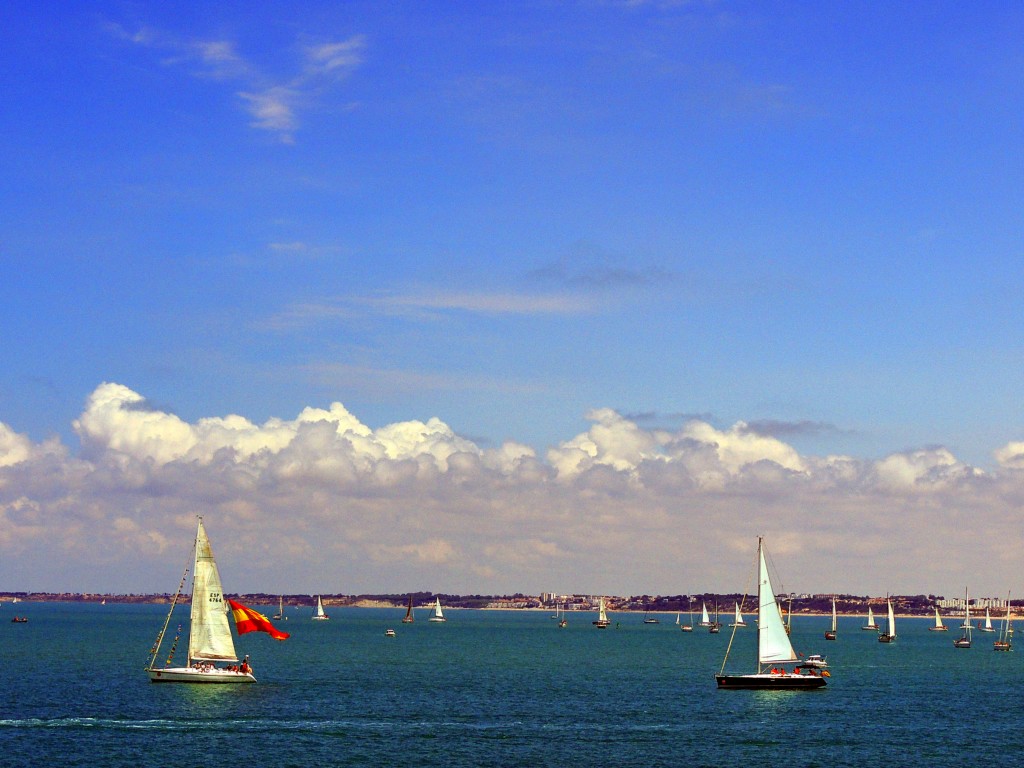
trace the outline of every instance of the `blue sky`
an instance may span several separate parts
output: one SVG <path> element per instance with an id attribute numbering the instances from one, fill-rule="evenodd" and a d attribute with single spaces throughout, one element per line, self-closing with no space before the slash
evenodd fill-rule
<path id="1" fill-rule="evenodd" d="M 117 2 L 51 7 L 16 1 L 0 12 L 0 74 L 5 82 L 0 145 L 0 420 L 6 431 L 7 459 L 0 457 L 0 510 L 18 533 L 0 537 L 0 581 L 23 580 L 28 588 L 133 588 L 137 564 L 70 556 L 66 575 L 33 571 L 34 538 L 90 505 L 143 538 L 158 530 L 186 531 L 200 501 L 223 512 L 224 527 L 255 531 L 290 517 L 253 497 L 244 515 L 225 494 L 192 499 L 185 467 L 212 472 L 203 421 L 236 415 L 259 427 L 288 421 L 338 402 L 374 437 L 373 462 L 431 455 L 442 480 L 418 478 L 400 491 L 367 468 L 292 506 L 300 528 L 311 526 L 326 498 L 356 564 L 323 587 L 314 568 L 293 589 L 552 589 L 580 573 L 578 590 L 685 592 L 717 577 L 652 563 L 650 584 L 623 564 L 604 587 L 590 545 L 602 529 L 567 523 L 593 503 L 577 476 L 611 470 L 623 510 L 679 507 L 699 511 L 727 504 L 693 466 L 662 487 L 644 469 L 683 466 L 681 445 L 713 448 L 729 482 L 766 463 L 796 476 L 768 489 L 763 475 L 715 518 L 655 519 L 607 521 L 626 551 L 670 530 L 697 533 L 713 525 L 741 538 L 742 509 L 764 508 L 764 528 L 786 527 L 799 573 L 816 586 L 822 560 L 799 543 L 800 519 L 829 506 L 831 548 L 856 529 L 896 547 L 928 528 L 956 531 L 968 505 L 975 525 L 994 529 L 1015 519 L 1019 461 L 1022 322 L 1024 11 L 1015 3 L 789 3 L 608 2 L 504 4 L 336 3 L 199 7 Z M 400 578 L 385 577 L 389 555 L 359 549 L 411 495 L 433 494 L 477 516 L 494 490 L 475 496 L 453 479 L 451 446 L 499 473 L 507 493 L 491 513 L 512 529 L 532 529 L 517 547 L 572 563 L 532 585 L 537 563 L 496 564 L 487 525 L 439 520 L 436 510 L 412 514 L 404 539 L 422 536 L 436 545 Z M 910 483 L 932 483 L 892 538 L 862 513 L 911 503 L 876 484 L 880 467 L 915 466 Z M 116 484 L 104 470 L 157 457 L 158 471 L 139 487 Z M 392 443 L 379 430 L 433 420 L 447 437 L 421 451 L 424 430 Z M 855 468 L 855 491 L 829 474 L 821 497 L 802 498 L 836 457 Z M 837 589 L 898 589 L 863 576 L 854 561 Z M 559 513 L 525 522 L 521 504 L 557 497 Z M 539 475 L 525 479 L 493 457 L 528 455 Z M 560 463 L 588 435 L 586 467 Z M 215 443 L 235 452 L 235 469 L 253 459 L 235 439 Z M 155 433 L 115 412 L 164 418 Z M 987 484 L 986 494 L 959 497 L 965 476 Z M 914 516 L 934 507 L 949 512 L 941 525 Z M 753 452 L 739 463 L 728 458 L 731 439 Z M 263 447 L 278 459 L 298 444 L 272 442 Z M 13 514 L 27 503 L 40 517 L 30 525 Z M 765 497 L 790 501 L 789 524 Z M 289 490 L 251 467 L 268 490 Z M 979 544 L 977 563 L 999 557 Z M 290 461 L 317 464 L 316 451 Z"/>

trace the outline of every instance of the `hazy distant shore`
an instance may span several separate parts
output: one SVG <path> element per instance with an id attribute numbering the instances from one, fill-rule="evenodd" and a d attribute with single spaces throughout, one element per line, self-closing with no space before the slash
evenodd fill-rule
<path id="1" fill-rule="evenodd" d="M 169 604 L 174 596 L 170 594 L 143 594 L 23 592 L 0 592 L 0 606 L 6 603 L 59 602 L 122 604 Z M 523 596 L 479 596 L 438 595 L 445 609 L 516 610 L 550 613 L 556 609 L 553 604 L 517 604 Z M 336 594 L 322 594 L 325 607 L 406 609 L 407 597 L 386 599 Z M 231 594 L 226 596 L 252 606 L 276 608 L 282 596 L 285 608 L 293 610 L 312 609 L 316 596 L 296 595 L 277 596 L 257 593 L 253 594 Z M 657 609 L 627 604 L 629 599 L 621 598 L 621 605 L 611 604 L 608 609 L 611 614 L 650 614 L 673 623 L 677 613 L 683 623 L 697 623 L 700 611 L 692 613 L 686 609 Z M 793 604 L 792 615 L 799 617 L 828 617 L 832 612 Z M 916 606 L 912 611 L 900 610 L 895 615 L 904 618 L 933 617 L 932 606 Z M 423 594 L 414 599 L 414 610 L 427 610 L 432 606 L 436 596 Z M 867 604 L 855 608 L 837 609 L 839 616 L 867 616 Z M 596 612 L 597 605 L 569 607 L 568 614 Z M 962 610 L 940 608 L 941 615 L 952 620 L 963 616 Z M 884 614 L 879 616 L 879 600 L 872 598 L 870 604 L 875 611 L 876 623 L 884 623 Z M 732 610 L 719 613 L 719 620 L 724 626 L 732 622 Z M 1005 615 L 1005 609 L 992 610 L 992 621 Z M 190 604 L 190 595 L 184 594 L 177 598 L 177 603 Z M 756 610 L 744 609 L 744 615 L 756 616 Z M 727 596 L 725 602 L 734 598 Z"/>

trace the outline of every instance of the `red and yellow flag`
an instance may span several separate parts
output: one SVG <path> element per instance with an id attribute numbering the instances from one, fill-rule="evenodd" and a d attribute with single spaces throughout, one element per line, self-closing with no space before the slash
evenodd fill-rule
<path id="1" fill-rule="evenodd" d="M 232 600 L 228 599 L 238 633 L 243 634 L 254 631 L 268 632 L 275 640 L 286 640 L 290 635 L 275 628 L 266 617 L 258 612 Z"/>

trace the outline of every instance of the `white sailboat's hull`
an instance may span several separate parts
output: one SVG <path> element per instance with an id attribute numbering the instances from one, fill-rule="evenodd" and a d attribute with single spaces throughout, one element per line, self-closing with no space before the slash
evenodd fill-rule
<path id="1" fill-rule="evenodd" d="M 169 682 L 207 684 L 225 684 L 256 683 L 253 673 L 214 667 L 208 668 L 179 667 L 177 668 L 150 668 L 146 670 L 152 682 Z"/>

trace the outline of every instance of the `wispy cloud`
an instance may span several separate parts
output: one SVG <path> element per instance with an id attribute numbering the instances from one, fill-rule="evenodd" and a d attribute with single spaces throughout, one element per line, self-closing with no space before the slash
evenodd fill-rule
<path id="1" fill-rule="evenodd" d="M 538 294 L 507 292 L 466 292 L 427 291 L 420 293 L 346 297 L 318 302 L 295 303 L 267 319 L 262 325 L 267 328 L 282 330 L 325 322 L 383 316 L 424 320 L 459 313 L 493 316 L 581 315 L 599 311 L 601 304 L 595 297 L 570 293 L 556 293 Z"/>
<path id="2" fill-rule="evenodd" d="M 294 90 L 283 87 L 274 87 L 260 93 L 239 92 L 239 97 L 247 104 L 247 108 L 253 119 L 250 126 L 277 133 L 284 143 L 294 143 L 293 133 L 299 125 L 293 108 L 298 95 Z"/>
<path id="3" fill-rule="evenodd" d="M 185 40 L 144 25 L 133 32 L 116 23 L 108 23 L 104 26 L 114 38 L 163 54 L 162 65 L 185 68 L 194 77 L 212 79 L 238 84 L 233 94 L 252 118 L 250 125 L 254 128 L 274 134 L 282 143 L 294 143 L 294 136 L 300 125 L 299 110 L 314 106 L 332 86 L 350 75 L 363 63 L 367 40 L 364 35 L 354 35 L 345 40 L 298 47 L 294 74 L 266 73 L 253 60 L 242 55 L 233 40 L 215 39 Z"/>
<path id="4" fill-rule="evenodd" d="M 806 436 L 851 434 L 850 430 L 843 430 L 833 424 L 808 420 L 790 421 L 765 419 L 745 422 L 744 428 L 748 433 L 779 438 Z"/>
<path id="5" fill-rule="evenodd" d="M 357 391 L 379 395 L 383 393 L 417 393 L 427 391 L 446 392 L 465 391 L 499 392 L 525 394 L 544 391 L 544 387 L 527 381 L 505 378 L 497 378 L 462 372 L 438 372 L 330 362 L 319 362 L 306 365 L 303 370 L 307 378 L 314 383 L 331 391 Z"/>
<path id="6" fill-rule="evenodd" d="M 309 46 L 305 49 L 306 55 L 306 67 L 307 77 L 313 78 L 323 75 L 329 75 L 336 78 L 342 78 L 347 76 L 363 63 L 364 53 L 367 43 L 366 37 L 362 35 L 356 35 L 346 40 L 314 46 Z"/>

